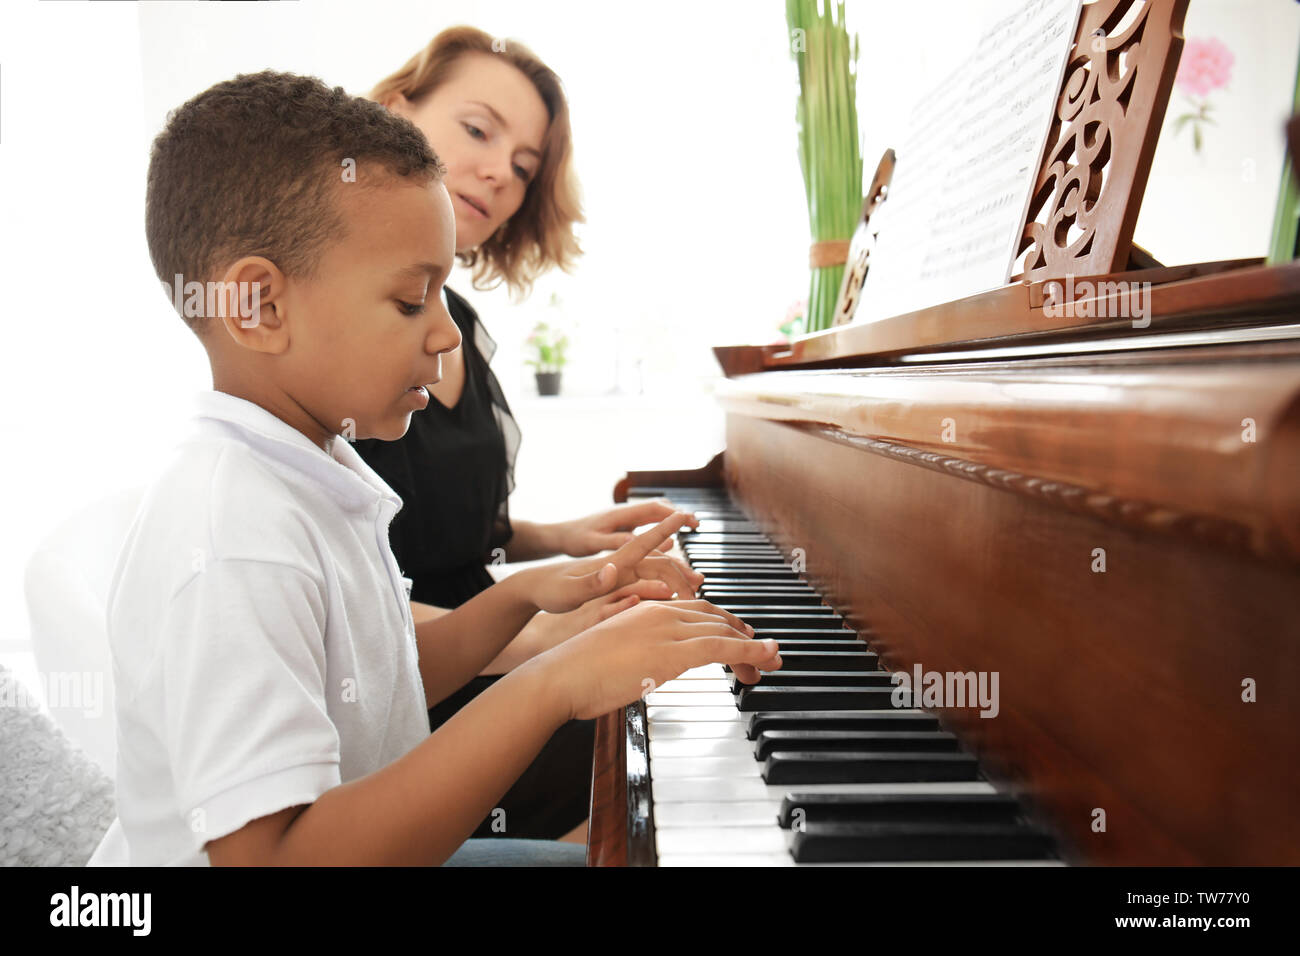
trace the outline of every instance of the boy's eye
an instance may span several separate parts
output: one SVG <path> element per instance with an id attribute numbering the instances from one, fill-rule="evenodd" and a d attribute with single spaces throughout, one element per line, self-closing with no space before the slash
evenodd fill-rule
<path id="1" fill-rule="evenodd" d="M 404 302 L 399 300 L 397 304 L 403 315 L 412 316 L 418 315 L 424 312 L 426 307 L 424 303 L 413 304 Z"/>

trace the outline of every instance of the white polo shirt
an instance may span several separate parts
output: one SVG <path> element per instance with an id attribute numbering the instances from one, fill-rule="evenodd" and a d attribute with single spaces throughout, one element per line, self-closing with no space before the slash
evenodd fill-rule
<path id="1" fill-rule="evenodd" d="M 410 581 L 402 576 L 389 545 L 387 530 L 402 501 L 342 437 L 334 439 L 330 455 L 303 434 L 252 402 L 213 390 L 197 394 L 192 429 L 143 500 L 117 562 L 106 611 L 116 693 L 118 815 L 89 865 L 209 865 L 203 845 L 263 816 L 315 800 L 331 788 L 374 772 L 410 751 L 430 735 L 409 604 Z"/>

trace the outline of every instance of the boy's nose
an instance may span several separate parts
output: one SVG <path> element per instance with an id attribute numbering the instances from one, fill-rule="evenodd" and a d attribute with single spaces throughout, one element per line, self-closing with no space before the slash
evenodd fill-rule
<path id="1" fill-rule="evenodd" d="M 435 311 L 434 323 L 431 329 L 428 344 L 429 350 L 438 353 L 450 352 L 460 347 L 462 337 L 459 329 L 444 305 Z"/>

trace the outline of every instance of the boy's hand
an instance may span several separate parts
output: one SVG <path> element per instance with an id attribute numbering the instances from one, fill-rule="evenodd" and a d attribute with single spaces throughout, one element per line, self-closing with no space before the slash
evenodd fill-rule
<path id="1" fill-rule="evenodd" d="M 660 594 L 664 599 L 675 594 L 683 598 L 694 596 L 704 577 L 673 557 L 658 552 L 658 548 L 677 530 L 692 518 L 684 513 L 674 512 L 653 528 L 637 536 L 606 557 L 586 559 L 519 572 L 526 577 L 530 598 L 538 609 L 554 613 L 562 613 L 575 609 L 591 599 L 642 580 L 663 582 L 667 589 Z"/>
<path id="2" fill-rule="evenodd" d="M 544 652 L 618 613 L 629 609 L 643 600 L 660 600 L 670 598 L 666 584 L 656 580 L 641 580 L 606 595 L 591 599 L 575 610 L 559 614 L 538 612 L 525 628 L 525 633 L 529 634 L 532 654 Z"/>
<path id="3" fill-rule="evenodd" d="M 564 523 L 560 527 L 560 550 L 571 557 L 582 557 L 618 548 L 632 540 L 636 528 L 648 523 L 661 521 L 675 512 L 671 502 L 663 499 L 627 504 Z M 687 523 L 693 528 L 698 527 L 698 519 L 692 514 L 683 512 L 687 517 Z M 657 549 L 664 551 L 671 549 L 671 540 L 665 540 Z"/>
<path id="4" fill-rule="evenodd" d="M 751 628 L 732 615 L 702 600 L 642 603 L 605 620 L 527 663 L 548 668 L 547 683 L 560 696 L 559 705 L 573 719 L 590 719 L 630 703 L 691 668 L 713 663 L 727 663 L 743 683 L 757 683 L 760 670 L 776 670 L 782 665 L 775 640 L 753 641 Z"/>

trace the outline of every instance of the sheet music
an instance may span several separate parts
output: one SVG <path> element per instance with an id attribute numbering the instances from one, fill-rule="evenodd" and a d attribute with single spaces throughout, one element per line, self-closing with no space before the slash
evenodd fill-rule
<path id="1" fill-rule="evenodd" d="M 1006 11 L 973 46 L 972 53 L 935 88 L 917 102 L 904 144 L 897 152 L 897 163 L 888 198 L 879 209 L 879 234 L 854 321 L 871 321 L 978 293 L 1007 284 L 1079 17 L 1081 0 L 1008 0 Z"/>

